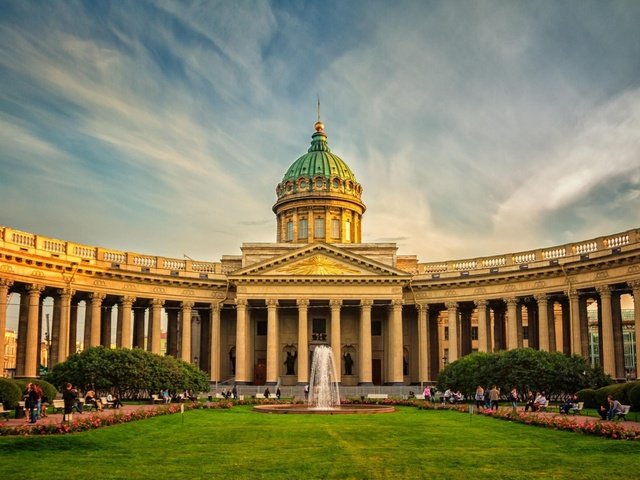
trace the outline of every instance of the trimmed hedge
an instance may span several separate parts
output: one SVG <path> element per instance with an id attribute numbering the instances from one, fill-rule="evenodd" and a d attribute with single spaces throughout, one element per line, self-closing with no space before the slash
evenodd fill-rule
<path id="1" fill-rule="evenodd" d="M 0 378 L 0 402 L 6 410 L 10 410 L 15 408 L 22 397 L 22 392 L 20 388 L 14 380 L 7 378 Z"/>
<path id="2" fill-rule="evenodd" d="M 635 384 L 629 389 L 628 394 L 629 400 L 633 411 L 640 411 L 640 382 L 632 382 Z"/>
<path id="3" fill-rule="evenodd" d="M 25 392 L 27 383 L 34 383 L 40 386 L 49 402 L 52 402 L 53 398 L 54 400 L 58 394 L 57 389 L 50 383 L 44 380 L 36 378 L 23 378 L 15 381 L 20 388 L 21 392 Z"/>
<path id="4" fill-rule="evenodd" d="M 587 408 L 594 408 L 594 409 L 598 407 L 598 403 L 596 399 L 596 390 L 592 389 L 584 389 L 577 392 L 576 393 L 579 401 L 584 402 L 584 407 Z"/>

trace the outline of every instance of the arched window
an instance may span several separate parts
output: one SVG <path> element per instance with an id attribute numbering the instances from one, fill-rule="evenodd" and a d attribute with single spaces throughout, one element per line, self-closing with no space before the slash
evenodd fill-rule
<path id="1" fill-rule="evenodd" d="M 308 222 L 306 218 L 303 218 L 299 220 L 298 237 L 298 239 L 307 239 L 308 237 Z"/>
<path id="2" fill-rule="evenodd" d="M 325 221 L 324 217 L 317 217 L 315 218 L 314 229 L 314 237 L 317 238 L 324 238 L 325 236 Z"/>

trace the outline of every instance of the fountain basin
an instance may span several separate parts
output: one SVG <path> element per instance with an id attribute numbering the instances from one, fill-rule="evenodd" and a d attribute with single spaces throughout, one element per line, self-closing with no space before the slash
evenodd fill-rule
<path id="1" fill-rule="evenodd" d="M 303 404 L 267 404 L 263 405 L 257 405 L 253 407 L 254 411 L 262 413 L 287 414 L 337 415 L 350 414 L 375 414 L 392 413 L 396 411 L 394 407 L 387 405 L 365 404 L 349 404 L 343 405 L 338 408 L 321 408 L 313 407 Z"/>

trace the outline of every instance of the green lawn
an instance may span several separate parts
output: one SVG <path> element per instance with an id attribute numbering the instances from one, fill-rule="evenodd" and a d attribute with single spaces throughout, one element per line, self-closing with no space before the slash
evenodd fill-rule
<path id="1" fill-rule="evenodd" d="M 624 478 L 640 478 L 637 465 L 640 452 L 640 442 L 617 441 L 517 424 L 485 417 L 444 411 L 430 411 L 404 407 L 395 414 L 316 416 L 258 414 L 245 407 L 235 407 L 230 410 L 198 410 L 176 415 L 164 416 L 72 435 L 39 437 L 0 437 L 0 479 L 25 478 L 168 479 L 263 478 L 305 479 L 324 478 L 362 478 L 495 479 L 507 478 L 572 479 L 601 479 L 620 475 Z"/>

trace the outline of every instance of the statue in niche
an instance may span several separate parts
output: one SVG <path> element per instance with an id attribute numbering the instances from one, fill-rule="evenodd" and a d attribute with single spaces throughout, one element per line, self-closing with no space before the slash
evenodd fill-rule
<path id="1" fill-rule="evenodd" d="M 284 362 L 284 364 L 286 367 L 286 375 L 295 375 L 295 361 L 297 357 L 297 351 L 291 352 L 292 351 L 287 351 L 287 356 Z"/>
<path id="2" fill-rule="evenodd" d="M 354 362 L 349 352 L 346 352 L 344 355 L 345 375 L 352 375 L 352 371 Z"/>

